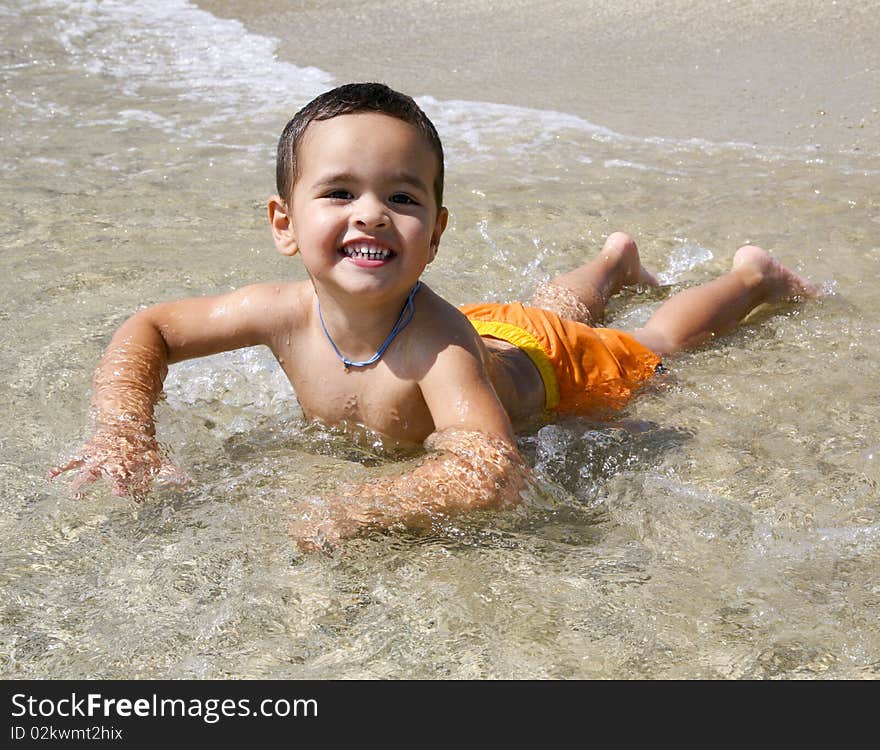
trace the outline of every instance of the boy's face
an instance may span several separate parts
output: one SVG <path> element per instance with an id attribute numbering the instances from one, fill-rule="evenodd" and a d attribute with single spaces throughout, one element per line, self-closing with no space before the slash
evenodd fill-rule
<path id="1" fill-rule="evenodd" d="M 297 150 L 299 173 L 290 197 L 290 232 L 314 283 L 345 293 L 392 298 L 407 295 L 434 256 L 447 219 L 446 208 L 437 209 L 433 187 L 438 168 L 436 155 L 413 125 L 379 113 L 358 113 L 310 123 Z"/>

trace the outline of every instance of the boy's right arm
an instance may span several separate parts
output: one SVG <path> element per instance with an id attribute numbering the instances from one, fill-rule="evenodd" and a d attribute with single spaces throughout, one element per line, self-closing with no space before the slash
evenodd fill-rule
<path id="1" fill-rule="evenodd" d="M 155 437 L 154 408 L 161 395 L 163 382 L 170 364 L 187 359 L 259 344 L 271 345 L 275 333 L 291 326 L 290 313 L 296 309 L 292 284 L 258 284 L 215 297 L 192 298 L 155 305 L 133 315 L 115 333 L 94 374 L 91 408 L 95 424 L 94 434 L 70 461 L 50 470 L 50 478 L 70 470 L 80 471 L 71 484 L 72 493 L 103 476 L 111 480 L 114 494 L 143 498 L 155 476 L 174 478 L 178 472 L 163 457 Z"/>

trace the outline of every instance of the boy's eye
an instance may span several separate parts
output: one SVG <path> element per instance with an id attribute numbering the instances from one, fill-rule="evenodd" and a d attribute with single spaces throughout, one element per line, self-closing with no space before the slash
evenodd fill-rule
<path id="1" fill-rule="evenodd" d="M 407 194 L 403 193 L 394 193 L 390 198 L 390 202 L 395 203 L 416 205 L 419 203 L 413 197 Z"/>
<path id="2" fill-rule="evenodd" d="M 352 194 L 348 191 L 343 189 L 336 189 L 327 192 L 323 197 L 336 200 L 348 200 L 352 198 Z"/>

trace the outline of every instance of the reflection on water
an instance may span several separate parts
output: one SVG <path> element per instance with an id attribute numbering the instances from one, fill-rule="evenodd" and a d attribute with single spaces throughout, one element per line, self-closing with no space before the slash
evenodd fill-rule
<path id="1" fill-rule="evenodd" d="M 549 424 L 520 442 L 540 481 L 516 511 L 460 518 L 425 536 L 395 534 L 355 540 L 333 557 L 299 555 L 286 536 L 287 518 L 299 498 L 412 465 L 383 445 L 303 423 L 293 392 L 267 351 L 236 352 L 173 367 L 159 411 L 159 437 L 192 480 L 184 489 L 162 486 L 136 508 L 99 489 L 75 503 L 44 472 L 83 438 L 92 369 L 115 327 L 141 304 L 283 276 L 304 278 L 300 265 L 273 252 L 262 205 L 271 188 L 274 140 L 291 112 L 332 80 L 273 61 L 271 43 L 174 0 L 135 10 L 125 5 L 19 0 L 3 16 L 2 261 L 3 382 L 0 661 L 7 677 L 464 677 L 878 677 L 880 535 L 877 454 L 880 414 L 875 375 L 880 329 L 876 308 L 878 154 L 821 154 L 742 145 L 630 139 L 566 115 L 424 99 L 448 146 L 451 225 L 426 281 L 453 302 L 526 297 L 536 282 L 583 260 L 615 228 L 637 236 L 645 263 L 663 274 L 664 288 L 626 294 L 609 309 L 611 325 L 638 326 L 666 295 L 725 270 L 737 246 L 755 241 L 836 293 L 820 302 L 761 311 L 719 345 L 675 358 L 668 376 L 613 421 Z M 283 68 L 291 93 L 283 106 L 261 98 L 262 80 Z M 205 53 L 222 37 L 225 56 L 193 62 L 179 38 Z"/>

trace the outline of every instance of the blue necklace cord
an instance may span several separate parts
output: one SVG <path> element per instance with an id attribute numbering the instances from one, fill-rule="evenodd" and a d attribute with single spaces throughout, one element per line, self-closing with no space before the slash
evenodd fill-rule
<path id="1" fill-rule="evenodd" d="M 346 371 L 351 367 L 366 367 L 378 361 L 395 338 L 409 323 L 414 315 L 413 299 L 421 286 L 421 281 L 418 281 L 409 294 L 400 316 L 387 337 L 373 356 L 367 360 L 359 361 L 350 360 L 341 353 L 330 335 L 323 318 L 321 310 L 320 300 L 316 301 L 320 323 L 326 337 L 337 356 L 343 364 Z"/>

